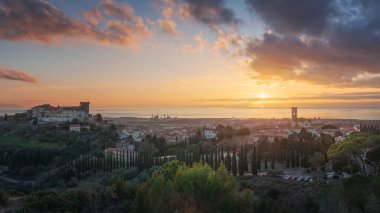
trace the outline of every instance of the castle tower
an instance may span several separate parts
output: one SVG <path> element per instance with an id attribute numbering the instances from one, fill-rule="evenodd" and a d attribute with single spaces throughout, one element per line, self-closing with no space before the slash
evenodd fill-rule
<path id="1" fill-rule="evenodd" d="M 298 122 L 297 111 L 297 107 L 291 107 L 292 112 L 292 116 L 291 117 L 292 121 L 291 122 L 293 127 L 298 126 Z"/>
<path id="2" fill-rule="evenodd" d="M 89 114 L 89 110 L 90 102 L 80 102 L 80 107 L 88 114 Z"/>

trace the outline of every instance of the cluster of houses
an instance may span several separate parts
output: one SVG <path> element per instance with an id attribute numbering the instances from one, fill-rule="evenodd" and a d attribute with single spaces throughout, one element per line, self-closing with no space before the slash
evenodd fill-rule
<path id="1" fill-rule="evenodd" d="M 325 129 L 313 127 L 311 121 L 308 121 L 307 126 L 288 127 L 284 127 L 274 126 L 271 128 L 259 129 L 261 128 L 254 128 L 250 129 L 250 135 L 246 136 L 246 141 L 253 143 L 259 141 L 260 138 L 264 136 L 268 139 L 269 142 L 273 142 L 276 138 L 280 139 L 287 138 L 291 135 L 295 133 L 300 133 L 304 129 L 314 137 L 319 137 L 323 134 L 333 136 L 337 142 L 344 140 L 347 136 L 353 132 L 358 132 L 358 125 L 341 127 L 336 129 Z M 179 143 L 184 142 L 189 140 L 189 138 L 195 135 L 197 130 L 191 129 L 179 128 L 174 129 L 166 130 L 141 130 L 123 129 L 119 131 L 120 139 L 124 140 L 131 139 L 136 143 L 141 142 L 146 135 L 152 135 L 161 136 L 165 138 L 168 143 Z M 207 128 L 203 128 L 201 131 L 201 136 L 204 141 L 211 140 L 216 140 L 218 136 L 216 129 L 216 127 L 211 127 Z"/>
<path id="2" fill-rule="evenodd" d="M 300 133 L 302 129 L 304 129 L 315 137 L 320 137 L 322 133 L 333 136 L 337 142 L 344 140 L 351 132 L 360 131 L 360 126 L 356 124 L 354 125 L 343 125 L 339 128 L 322 128 L 318 125 L 314 126 L 312 120 L 297 117 L 297 108 L 293 106 L 291 121 L 290 125 L 273 125 L 269 126 L 263 125 L 250 128 L 250 134 L 246 139 L 251 142 L 257 142 L 261 137 L 265 136 L 270 142 L 277 138 L 279 139 L 286 138 L 295 133 Z M 89 112 L 90 110 L 90 102 L 80 102 L 80 106 L 53 106 L 47 104 L 36 106 L 27 111 L 28 116 L 39 123 L 44 122 L 64 122 L 76 120 L 80 122 L 89 122 L 95 119 Z M 181 143 L 189 140 L 198 130 L 193 127 L 189 128 L 176 126 L 175 125 L 162 129 L 158 129 L 152 128 L 148 130 L 143 130 L 136 128 L 125 128 L 119 130 L 120 139 L 123 141 L 131 140 L 136 143 L 141 142 L 146 135 L 157 135 L 165 138 L 168 143 Z M 204 140 L 216 140 L 218 135 L 217 134 L 215 125 L 211 124 L 206 124 L 201 130 L 201 135 Z M 72 123 L 70 126 L 70 131 L 79 132 L 89 128 L 89 126 Z M 162 120 L 170 120 L 170 116 L 165 116 L 161 119 L 152 116 L 151 120 L 155 122 Z"/>

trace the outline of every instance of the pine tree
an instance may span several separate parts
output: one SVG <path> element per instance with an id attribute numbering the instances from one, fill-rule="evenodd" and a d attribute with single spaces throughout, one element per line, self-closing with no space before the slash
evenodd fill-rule
<path id="1" fill-rule="evenodd" d="M 251 166 L 252 173 L 253 175 L 257 175 L 257 167 L 256 156 L 256 152 L 255 143 L 253 149 L 252 153 Z"/>
<path id="2" fill-rule="evenodd" d="M 273 171 L 275 167 L 275 156 L 276 155 L 272 154 L 271 167 Z"/>
<path id="3" fill-rule="evenodd" d="M 235 150 L 235 146 L 233 149 L 232 164 L 232 173 L 235 177 L 237 173 L 237 166 L 236 164 L 237 162 Z"/>

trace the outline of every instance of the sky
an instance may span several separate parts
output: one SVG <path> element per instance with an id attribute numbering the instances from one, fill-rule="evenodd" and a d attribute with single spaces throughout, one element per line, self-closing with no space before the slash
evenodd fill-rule
<path id="1" fill-rule="evenodd" d="M 380 2 L 375 0 L 203 0 L 48 0 L 0 0 L 0 107 L 22 106 L 27 107 L 47 103 L 54 105 L 77 105 L 79 101 L 90 101 L 93 107 L 280 107 L 379 107 L 380 100 Z"/>

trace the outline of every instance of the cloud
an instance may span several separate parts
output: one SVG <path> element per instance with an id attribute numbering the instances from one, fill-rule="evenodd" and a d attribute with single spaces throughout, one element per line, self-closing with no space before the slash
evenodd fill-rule
<path id="1" fill-rule="evenodd" d="M 99 24 L 100 22 L 104 20 L 104 19 L 101 14 L 97 9 L 89 9 L 91 10 L 84 11 L 83 14 L 84 18 L 86 21 L 88 23 L 93 26 L 95 26 Z"/>
<path id="2" fill-rule="evenodd" d="M 179 34 L 177 30 L 177 26 L 175 22 L 173 20 L 167 19 L 158 19 L 157 22 L 159 26 L 161 31 L 167 34 L 174 36 L 178 36 Z"/>
<path id="3" fill-rule="evenodd" d="M 184 52 L 189 53 L 201 53 L 203 52 L 206 47 L 207 49 L 208 43 L 207 41 L 202 34 L 197 34 L 193 36 L 193 39 L 195 43 L 195 45 L 189 44 L 185 44 L 182 49 L 183 49 Z"/>
<path id="4" fill-rule="evenodd" d="M 162 12 L 162 16 L 167 19 L 171 19 L 173 16 L 173 9 L 170 7 L 166 7 Z"/>
<path id="5" fill-rule="evenodd" d="M 257 98 L 231 98 L 211 99 L 207 99 L 195 100 L 193 101 L 202 102 L 245 102 L 268 101 L 296 101 L 319 100 L 326 100 L 343 101 L 366 100 L 371 100 L 380 101 L 380 92 L 353 92 L 349 93 L 338 93 L 334 94 L 330 93 L 320 94 L 306 94 L 298 96 L 286 97 L 269 97 L 264 99 L 259 97 Z"/>
<path id="6" fill-rule="evenodd" d="M 175 1 L 165 1 L 166 4 L 169 5 L 162 10 L 161 14 L 163 18 L 158 19 L 154 24 L 159 30 L 160 31 L 166 34 L 176 37 L 178 37 L 180 34 L 177 29 L 177 25 L 173 18 L 174 14 L 173 9 L 174 6 L 175 8 Z"/>
<path id="7" fill-rule="evenodd" d="M 334 2 L 333 0 L 301 0 L 303 1 L 293 0 L 286 1 L 280 0 L 246 0 L 247 4 L 257 12 L 268 26 L 269 27 L 278 32 L 302 32 L 319 33 L 324 30 L 328 22 L 328 19 L 335 13 Z"/>
<path id="8" fill-rule="evenodd" d="M 339 87 L 380 87 L 380 39 L 380 2 L 373 0 L 362 1 L 340 0 L 322 0 L 318 1 L 308 0 L 303 1 L 261 0 L 245 0 L 250 8 L 261 17 L 269 30 L 259 39 L 252 39 L 247 46 L 246 55 L 252 59 L 251 67 L 258 79 L 269 79 L 278 78 L 284 80 L 291 80 L 306 81 L 314 84 L 327 85 Z"/>
<path id="9" fill-rule="evenodd" d="M 225 0 L 211 0 L 207 1 L 199 0 L 184 0 L 189 6 L 189 12 L 193 18 L 202 23 L 209 25 L 218 25 L 222 24 L 231 25 L 235 25 L 240 21 L 236 18 L 232 9 L 225 7 Z"/>
<path id="10" fill-rule="evenodd" d="M 195 20 L 201 23 L 211 27 L 220 25 L 235 26 L 241 21 L 236 18 L 235 14 L 233 10 L 225 6 L 225 0 L 210 0 L 206 1 L 202 0 L 178 0 L 176 1 L 170 1 L 169 5 L 177 5 L 179 9 L 178 9 L 180 17 L 184 19 L 191 17 Z"/>
<path id="11" fill-rule="evenodd" d="M 185 20 L 187 19 L 191 16 L 190 9 L 189 5 L 187 4 L 182 4 L 181 6 L 180 4 L 179 10 L 179 14 L 181 18 L 181 19 Z"/>
<path id="12" fill-rule="evenodd" d="M 15 41 L 39 41 L 47 43 L 62 39 L 70 39 L 95 42 L 105 44 L 124 45 L 133 48 L 138 48 L 141 40 L 151 35 L 151 33 L 141 18 L 133 15 L 133 11 L 127 15 L 124 10 L 124 15 L 111 9 L 111 5 L 112 1 L 107 1 L 100 3 L 108 6 L 103 6 L 104 12 L 114 16 L 127 18 L 129 20 L 114 20 L 110 19 L 106 20 L 106 28 L 101 28 L 96 25 L 103 20 L 100 12 L 94 9 L 89 11 L 84 11 L 84 16 L 85 22 L 73 19 L 67 16 L 61 11 L 50 4 L 49 2 L 40 0 L 2 0 L 0 3 L 0 39 Z M 115 4 L 114 7 L 127 8 L 126 4 Z M 121 26 L 125 26 L 127 29 L 120 29 Z"/>
<path id="13" fill-rule="evenodd" d="M 70 37 L 83 33 L 84 28 L 82 24 L 65 16 L 62 12 L 54 7 L 50 4 L 44 1 L 34 0 L 2 0 L 0 3 L 0 38 L 10 40 L 36 40 L 48 42 L 55 38 Z"/>
<path id="14" fill-rule="evenodd" d="M 134 19 L 134 9 L 127 3 L 120 4 L 120 3 L 115 2 L 112 0 L 106 0 L 100 3 L 100 4 L 105 14 L 110 15 L 114 17 L 123 19 L 132 20 Z"/>
<path id="15" fill-rule="evenodd" d="M 13 80 L 17 81 L 21 81 L 31 83 L 36 84 L 38 83 L 38 79 L 35 77 L 25 72 L 17 70 L 2 68 L 0 68 L 0 79 Z"/>

